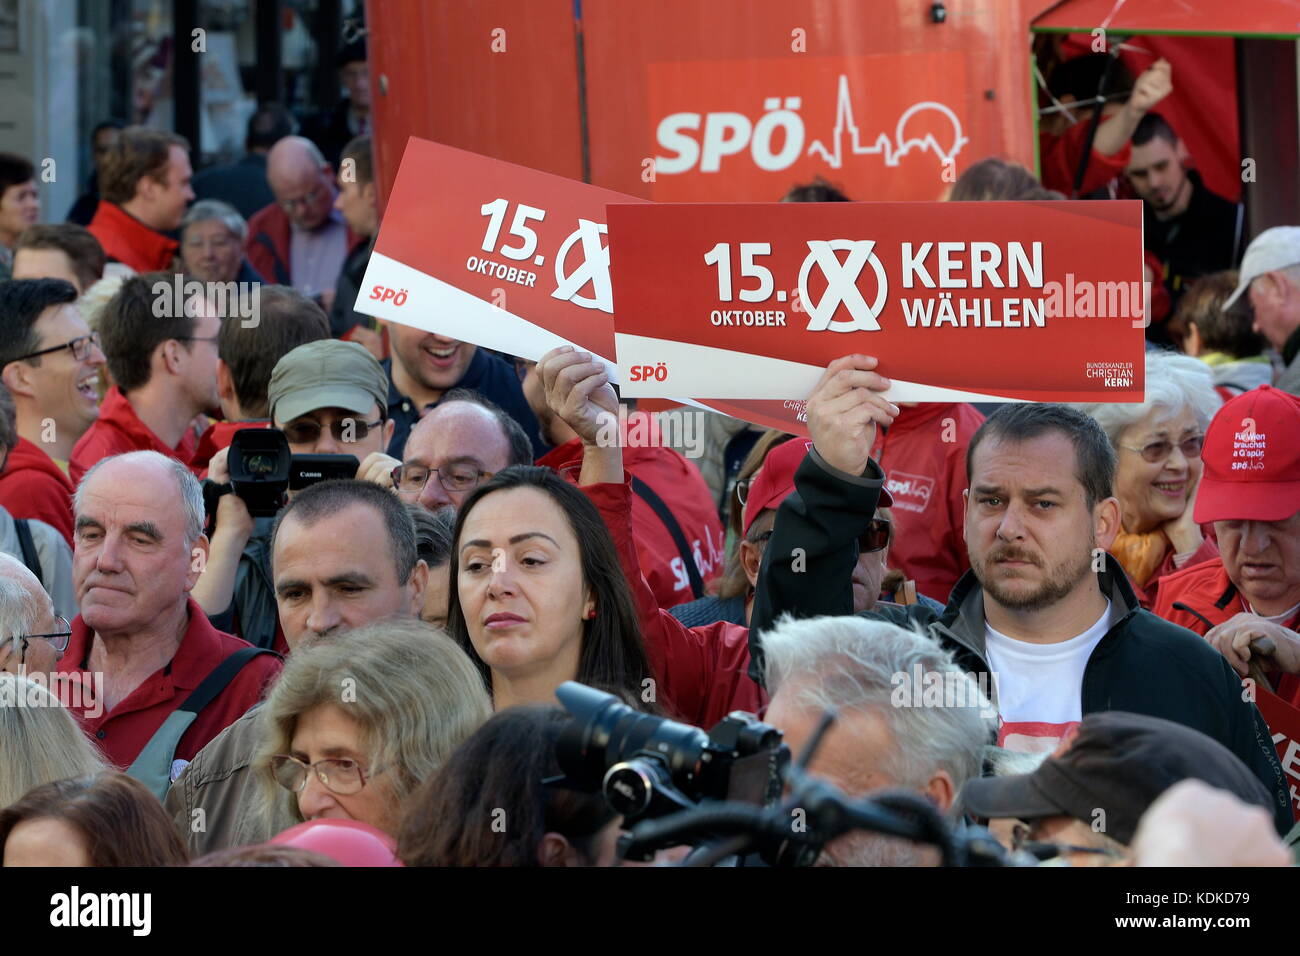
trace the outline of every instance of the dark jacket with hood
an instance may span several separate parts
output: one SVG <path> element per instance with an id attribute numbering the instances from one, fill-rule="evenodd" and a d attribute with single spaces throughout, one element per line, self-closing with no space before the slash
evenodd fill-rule
<path id="1" fill-rule="evenodd" d="M 1081 689 L 1081 715 L 1115 709 L 1163 718 L 1198 730 L 1223 744 L 1244 762 L 1274 795 L 1274 815 L 1279 834 L 1293 826 L 1288 787 L 1265 721 L 1254 704 L 1245 699 L 1241 680 L 1222 656 L 1196 635 L 1141 609 L 1123 571 L 1108 553 L 1097 583 L 1112 603 L 1111 627 L 1094 650 L 1086 666 Z M 796 492 L 782 503 L 761 567 L 750 630 L 751 676 L 761 682 L 761 634 L 775 625 L 775 607 L 803 617 L 852 614 L 851 573 L 857 557 L 855 539 L 872 517 L 884 477 L 873 461 L 864 476 L 852 477 L 825 464 L 812 448 L 795 475 Z M 959 580 L 942 614 L 922 605 L 886 608 L 866 616 L 925 629 L 954 655 L 956 664 L 979 678 L 991 672 L 985 649 L 984 591 L 972 570 Z M 997 687 L 987 675 L 980 686 Z"/>

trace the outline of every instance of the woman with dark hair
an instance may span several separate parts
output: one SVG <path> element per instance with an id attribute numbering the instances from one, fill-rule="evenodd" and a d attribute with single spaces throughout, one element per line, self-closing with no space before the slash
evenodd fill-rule
<path id="1" fill-rule="evenodd" d="M 398 833 L 398 856 L 406 866 L 613 866 L 620 819 L 600 793 L 591 794 L 545 785 L 542 781 L 560 774 L 554 746 L 569 718 L 559 708 L 544 706 L 512 707 L 493 716 L 457 749 L 448 762 L 413 793 Z"/>
<path id="2" fill-rule="evenodd" d="M 115 867 L 130 866 L 179 866 L 187 864 L 187 849 L 162 806 L 144 784 L 121 772 L 106 771 L 91 776 L 62 780 L 38 786 L 0 812 L 0 846 L 4 867 L 39 866 Z"/>
<path id="3" fill-rule="evenodd" d="M 651 674 L 629 587 L 608 531 L 592 501 L 550 469 L 533 466 L 509 467 L 476 489 L 462 505 L 458 515 L 451 559 L 451 579 L 456 583 L 449 600 L 448 629 L 480 668 L 498 711 L 515 704 L 552 701 L 555 688 L 567 679 L 641 695 Z"/>
<path id="4" fill-rule="evenodd" d="M 617 433 L 617 400 L 597 363 L 565 346 L 545 355 L 538 366 L 551 407 L 583 440 L 584 453 L 578 488 L 549 470 L 517 466 L 505 470 L 475 490 L 460 508 L 453 540 L 448 629 L 485 674 L 497 710 L 524 703 L 554 704 L 554 690 L 567 679 L 598 685 L 661 708 L 676 718 L 707 729 L 732 710 L 759 711 L 766 698 L 748 674 L 748 630 L 725 622 L 689 629 L 660 608 L 640 571 L 631 526 L 631 480 L 623 469 L 621 449 L 600 436 Z"/>

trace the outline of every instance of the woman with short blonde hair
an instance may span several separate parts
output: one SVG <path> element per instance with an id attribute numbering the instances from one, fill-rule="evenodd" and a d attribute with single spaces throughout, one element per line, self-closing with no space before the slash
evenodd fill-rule
<path id="1" fill-rule="evenodd" d="M 95 774 L 107 766 L 99 753 L 87 738 L 73 716 L 43 684 L 23 676 L 0 672 L 0 808 L 10 805 L 37 786 L 68 778 Z"/>
<path id="2" fill-rule="evenodd" d="M 395 834 L 401 803 L 423 779 L 443 765 L 454 749 L 491 715 L 491 704 L 481 676 L 464 651 L 443 632 L 415 620 L 389 620 L 372 624 L 294 651 L 258 715 L 260 744 L 253 764 L 262 795 L 260 811 L 270 834 L 307 819 L 321 817 L 351 818 Z"/>

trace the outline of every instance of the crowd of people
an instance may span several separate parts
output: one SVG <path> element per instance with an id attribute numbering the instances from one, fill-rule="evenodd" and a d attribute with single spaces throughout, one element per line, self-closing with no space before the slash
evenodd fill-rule
<path id="1" fill-rule="evenodd" d="M 1300 226 L 1265 230 L 1243 250 L 1239 207 L 1205 189 L 1174 130 L 1153 108 L 1173 89 L 1167 63 L 1134 78 L 1117 76 L 1085 162 L 1080 117 L 1063 108 L 1045 128 L 1044 181 L 1000 158 L 973 163 L 953 187 L 949 201 L 1031 201 L 1097 194 L 1117 177 L 1144 202 L 1151 298 L 1144 404 L 893 405 L 886 361 L 855 354 L 833 361 L 807 401 L 808 438 L 706 413 L 700 458 L 664 446 L 649 414 L 618 394 L 598 359 L 566 345 L 534 361 L 360 314 L 353 307 L 381 221 L 364 114 L 345 110 L 308 139 L 272 104 L 250 118 L 245 160 L 194 176 L 185 139 L 108 122 L 94 130 L 95 180 L 64 223 L 43 222 L 31 162 L 0 155 L 0 857 L 5 865 L 418 866 L 614 866 L 626 820 L 599 794 L 557 786 L 556 744 L 568 723 L 556 689 L 572 680 L 613 693 L 633 709 L 708 729 L 736 710 L 758 715 L 847 798 L 898 789 L 923 798 L 958 833 L 985 824 L 1009 853 L 1071 864 L 1287 865 L 1300 850 L 1296 818 L 1300 765 L 1280 761 L 1256 694 L 1300 707 Z M 927 865 L 940 859 L 933 847 L 852 831 L 821 847 L 820 865 Z M 1049 83 L 1057 104 L 1087 101 L 1112 57 L 1063 63 Z M 248 433 L 281 436 L 288 462 L 240 450 Z M 256 505 L 246 489 L 284 465 L 286 493 Z M 786 201 L 846 200 L 830 183 L 796 186 Z M 234 286 L 256 290 L 256 321 L 243 311 Z M 369 96 L 351 59 L 353 100 Z"/>

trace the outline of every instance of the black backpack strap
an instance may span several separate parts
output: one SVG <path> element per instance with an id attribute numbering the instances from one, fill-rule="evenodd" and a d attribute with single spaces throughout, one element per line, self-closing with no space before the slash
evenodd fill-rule
<path id="1" fill-rule="evenodd" d="M 30 527 L 29 519 L 14 519 L 15 528 L 19 540 L 23 561 L 44 587 L 46 582 Z"/>
<path id="2" fill-rule="evenodd" d="M 196 714 L 200 712 L 227 687 L 241 669 L 255 657 L 264 654 L 280 655 L 269 649 L 250 646 L 237 649 L 215 667 L 177 709 Z"/>
<path id="3" fill-rule="evenodd" d="M 698 599 L 704 595 L 704 584 L 687 539 L 675 517 L 660 496 L 635 474 L 632 478 L 632 490 L 650 506 L 672 537 L 684 563 L 690 582 L 693 598 Z"/>
<path id="4" fill-rule="evenodd" d="M 262 648 L 250 646 L 239 648 L 215 667 L 177 709 L 168 715 L 162 724 L 146 743 L 126 771 L 131 776 L 143 783 L 161 800 L 166 796 L 175 762 L 175 752 L 180 740 L 201 711 L 227 687 L 239 671 L 256 656 L 275 652 Z"/>

